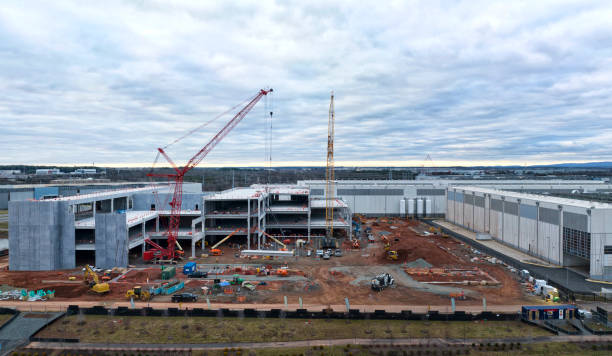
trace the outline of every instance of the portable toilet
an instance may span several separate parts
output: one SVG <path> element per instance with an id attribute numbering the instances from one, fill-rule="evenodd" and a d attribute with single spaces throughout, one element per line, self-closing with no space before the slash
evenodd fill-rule
<path id="1" fill-rule="evenodd" d="M 194 262 L 189 262 L 185 264 L 183 268 L 183 274 L 188 275 L 189 275 L 196 271 L 196 263 Z"/>
<path id="2" fill-rule="evenodd" d="M 176 274 L 176 269 L 174 266 L 170 267 L 166 267 L 162 266 L 161 277 L 162 280 L 168 280 L 175 276 Z"/>
<path id="3" fill-rule="evenodd" d="M 537 279 L 535 279 L 534 287 L 535 291 L 536 294 L 539 295 L 543 294 L 544 288 L 547 284 L 545 280 Z"/>

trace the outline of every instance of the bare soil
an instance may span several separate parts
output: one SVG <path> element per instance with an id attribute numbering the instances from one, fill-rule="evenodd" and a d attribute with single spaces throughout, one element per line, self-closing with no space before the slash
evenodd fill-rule
<path id="1" fill-rule="evenodd" d="M 475 262 L 471 262 L 472 257 L 483 257 L 473 253 L 468 246 L 450 237 L 444 237 L 432 234 L 427 235 L 428 226 L 416 221 L 397 218 L 362 219 L 362 229 L 370 227 L 375 238 L 375 243 L 368 243 L 367 238 L 362 237 L 360 250 L 351 249 L 348 240 L 343 243 L 343 256 L 324 261 L 313 257 L 287 257 L 271 260 L 238 258 L 234 255 L 238 252 L 235 243 L 220 247 L 224 252 L 223 256 L 196 259 L 198 263 L 217 264 L 222 269 L 230 264 L 264 265 L 273 270 L 281 266 L 289 266 L 289 276 L 305 276 L 308 280 L 282 280 L 266 281 L 266 285 L 258 285 L 256 292 L 240 291 L 245 298 L 239 302 L 268 304 L 283 303 L 285 295 L 294 300 L 301 296 L 306 304 L 343 304 L 346 296 L 352 304 L 375 305 L 450 305 L 450 295 L 442 293 L 432 293 L 412 288 L 400 283 L 394 288 L 388 288 L 381 292 L 373 292 L 369 286 L 369 279 L 375 276 L 361 276 L 362 280 L 356 281 L 356 273 L 344 272 L 338 267 L 359 269 L 362 273 L 372 267 L 378 270 L 388 268 L 389 273 L 404 273 L 403 279 L 410 278 L 403 270 L 406 264 L 421 258 L 436 268 L 466 269 L 477 268 L 487 273 L 500 283 L 496 286 L 459 286 L 469 292 L 470 298 L 457 302 L 466 305 L 480 305 L 484 296 L 489 304 L 508 305 L 535 301 L 527 297 L 516 277 L 503 266 L 491 264 L 481 258 Z M 37 289 L 55 289 L 57 300 L 105 300 L 124 301 L 126 291 L 136 285 L 145 286 L 161 282 L 161 266 L 149 266 L 145 269 L 130 270 L 125 276 L 110 284 L 111 292 L 104 296 L 90 294 L 85 283 L 69 282 L 69 277 L 75 276 L 78 281 L 83 281 L 83 274 L 80 268 L 66 271 L 40 271 L 28 272 L 0 270 L 0 283 L 18 288 Z M 202 286 L 210 286 L 212 281 L 186 279 L 178 266 L 176 278 L 186 281 L 185 290 L 199 292 Z M 398 251 L 399 257 L 397 261 L 388 260 L 381 236 L 387 236 L 391 249 Z M 209 295 L 211 302 L 238 302 L 236 294 Z M 461 281 L 467 278 L 441 277 L 438 280 Z M 227 280 L 236 270 L 226 269 Z M 166 297 L 156 298 L 152 301 L 166 301 Z M 436 279 L 428 277 L 423 280 L 431 281 Z M 240 271 L 240 275 L 253 272 Z"/>

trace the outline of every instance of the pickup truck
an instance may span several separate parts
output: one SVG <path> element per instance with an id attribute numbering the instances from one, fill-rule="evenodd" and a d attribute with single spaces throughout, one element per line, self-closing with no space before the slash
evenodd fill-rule
<path id="1" fill-rule="evenodd" d="M 181 294 L 176 294 L 171 296 L 171 301 L 175 303 L 182 302 L 193 302 L 197 301 L 197 297 L 195 294 L 189 293 L 179 293 Z"/>
<path id="2" fill-rule="evenodd" d="M 200 271 L 196 271 L 188 275 L 188 278 L 207 278 L 208 274 L 207 272 Z"/>

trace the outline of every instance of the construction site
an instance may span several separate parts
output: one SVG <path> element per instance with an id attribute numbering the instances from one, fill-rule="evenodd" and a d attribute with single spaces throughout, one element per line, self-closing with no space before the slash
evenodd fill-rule
<path id="1" fill-rule="evenodd" d="M 458 220 L 457 211 L 468 214 L 468 203 L 474 209 L 480 200 L 471 196 L 459 199 L 466 190 L 465 182 L 457 180 L 381 181 L 344 181 L 335 179 L 334 154 L 335 117 L 333 93 L 330 99 L 328 124 L 326 177 L 320 181 L 301 181 L 294 184 L 262 184 L 204 193 L 198 183 L 183 183 L 186 174 L 200 163 L 261 99 L 271 94 L 273 89 L 263 89 L 249 99 L 213 138 L 180 168 L 163 148 L 159 148 L 156 160 L 164 158 L 173 169 L 150 172 L 151 184 L 62 195 L 52 193 L 48 186 L 38 199 L 12 199 L 8 202 L 9 253 L 0 260 L 1 299 L 15 303 L 44 301 L 62 303 L 94 302 L 139 303 L 193 302 L 257 306 L 294 304 L 302 306 L 357 305 L 366 308 L 389 308 L 410 306 L 446 308 L 498 308 L 516 310 L 520 305 L 550 303 L 569 300 L 575 290 L 550 278 L 542 279 L 542 270 L 525 270 L 525 262 L 544 269 L 581 264 L 579 259 L 544 259 L 545 252 L 508 245 L 503 237 L 500 247 L 483 246 L 485 238 L 469 238 L 470 234 L 490 232 L 495 241 L 499 236 L 483 226 L 467 222 L 475 213 Z M 494 191 L 528 190 L 533 193 L 549 193 L 560 190 L 608 190 L 611 186 L 601 181 L 484 181 L 469 181 L 474 186 Z M 584 281 L 588 294 L 598 290 L 601 284 Z M 584 224 L 569 225 L 576 217 L 567 213 L 567 227 L 586 229 Z M 609 271 L 606 266 L 598 277 L 606 279 Z M 580 234 L 580 245 L 585 250 L 586 239 Z M 508 214 L 514 211 L 506 200 Z M 550 249 L 560 249 L 557 242 Z"/>

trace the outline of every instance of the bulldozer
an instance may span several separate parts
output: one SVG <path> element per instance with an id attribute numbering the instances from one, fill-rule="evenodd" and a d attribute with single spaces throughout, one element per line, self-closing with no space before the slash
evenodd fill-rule
<path id="1" fill-rule="evenodd" d="M 132 298 L 136 300 L 137 299 L 143 301 L 148 301 L 151 299 L 151 295 L 149 291 L 143 290 L 141 286 L 136 286 L 132 289 L 129 289 L 126 293 L 126 297 L 128 300 L 132 299 Z"/>
<path id="2" fill-rule="evenodd" d="M 399 256 L 397 251 L 393 250 L 389 250 L 388 252 L 387 250 L 387 259 L 390 260 L 398 260 L 398 258 Z"/>
<path id="3" fill-rule="evenodd" d="M 84 279 L 85 283 L 89 286 L 91 292 L 100 295 L 106 294 L 110 292 L 110 288 L 109 284 L 105 282 L 101 283 L 97 274 L 91 269 L 89 265 L 85 265 L 84 274 Z M 91 277 L 91 280 L 88 278 Z"/>

